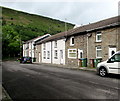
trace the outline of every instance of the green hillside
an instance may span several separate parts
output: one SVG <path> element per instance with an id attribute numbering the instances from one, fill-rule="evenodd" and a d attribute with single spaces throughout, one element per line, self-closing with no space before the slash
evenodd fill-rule
<path id="1" fill-rule="evenodd" d="M 3 49 L 2 47 L 3 52 L 3 56 L 16 56 L 20 51 L 20 40 L 25 41 L 29 40 L 38 36 L 43 35 L 48 33 L 52 35 L 61 32 L 65 31 L 65 22 L 64 22 L 57 20 L 46 17 L 41 16 L 27 13 L 14 10 L 2 7 L 2 33 L 3 31 L 2 39 Z M 67 30 L 73 28 L 74 25 L 69 23 L 67 23 Z"/>

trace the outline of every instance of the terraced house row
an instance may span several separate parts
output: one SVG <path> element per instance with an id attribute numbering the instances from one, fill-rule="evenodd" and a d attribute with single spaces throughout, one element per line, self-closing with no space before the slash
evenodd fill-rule
<path id="1" fill-rule="evenodd" d="M 63 32 L 53 35 L 38 41 L 34 43 L 34 57 L 38 63 L 46 63 L 59 64 L 73 66 L 89 66 L 93 67 L 97 66 L 95 64 L 99 61 L 103 61 L 105 60 L 117 51 L 120 50 L 120 27 L 119 16 L 115 16 L 117 17 L 114 17 L 97 22 L 86 25 L 85 25 Z M 27 43 L 24 43 L 23 47 L 25 47 Z M 23 51 L 25 51 L 25 48 L 23 48 Z M 25 56 L 24 53 L 23 56 Z"/>

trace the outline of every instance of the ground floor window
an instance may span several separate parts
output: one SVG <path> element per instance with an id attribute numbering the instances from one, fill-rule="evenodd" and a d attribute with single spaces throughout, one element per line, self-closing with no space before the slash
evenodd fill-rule
<path id="1" fill-rule="evenodd" d="M 97 46 L 96 49 L 96 58 L 102 58 L 102 50 L 101 46 Z"/>
<path id="2" fill-rule="evenodd" d="M 47 59 L 50 59 L 50 51 L 47 51 Z"/>
<path id="3" fill-rule="evenodd" d="M 54 58 L 57 59 L 58 57 L 58 53 L 56 49 L 54 52 Z"/>
<path id="4" fill-rule="evenodd" d="M 46 59 L 46 51 L 43 51 L 43 58 Z"/>
<path id="5" fill-rule="evenodd" d="M 68 58 L 76 58 L 77 56 L 77 50 L 75 49 L 68 49 Z"/>

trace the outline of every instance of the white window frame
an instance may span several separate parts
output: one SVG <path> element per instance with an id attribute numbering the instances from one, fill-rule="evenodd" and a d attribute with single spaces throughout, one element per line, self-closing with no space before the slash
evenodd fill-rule
<path id="1" fill-rule="evenodd" d="M 32 41 L 32 49 L 34 49 L 34 43 Z"/>
<path id="2" fill-rule="evenodd" d="M 102 33 L 101 32 L 97 32 L 96 35 L 96 42 L 102 42 Z M 98 36 L 101 36 L 101 40 L 98 40 Z"/>
<path id="3" fill-rule="evenodd" d="M 46 50 L 46 45 L 47 44 L 43 43 L 43 50 Z"/>
<path id="4" fill-rule="evenodd" d="M 46 59 L 46 51 L 43 51 L 43 59 Z"/>
<path id="5" fill-rule="evenodd" d="M 102 47 L 100 46 L 96 46 L 96 58 L 102 58 L 102 56 L 98 57 L 100 56 L 97 56 L 97 52 L 100 51 L 101 51 L 101 56 L 102 54 Z M 98 47 L 101 47 L 101 49 L 98 49 Z"/>
<path id="6" fill-rule="evenodd" d="M 74 45 L 72 41 L 72 40 L 74 37 L 73 35 L 70 39 L 70 46 L 74 46 L 75 42 L 75 38 L 74 41 Z"/>
<path id="7" fill-rule="evenodd" d="M 68 49 L 68 58 L 75 59 L 77 58 L 77 50 L 78 49 Z M 76 56 L 74 57 L 70 57 L 70 53 L 75 53 Z M 74 51 L 75 50 L 76 52 L 70 52 L 70 50 Z"/>
<path id="8" fill-rule="evenodd" d="M 30 43 L 26 44 L 26 50 L 29 49 L 29 44 Z"/>
<path id="9" fill-rule="evenodd" d="M 58 59 L 58 51 L 56 50 L 54 50 L 54 59 Z"/>
<path id="10" fill-rule="evenodd" d="M 54 48 L 57 48 L 57 41 L 54 41 Z"/>
<path id="11" fill-rule="evenodd" d="M 47 51 L 47 59 L 50 59 L 50 51 Z"/>
<path id="12" fill-rule="evenodd" d="M 37 51 L 38 49 L 37 50 L 38 47 L 36 46 L 38 45 L 34 46 Z"/>

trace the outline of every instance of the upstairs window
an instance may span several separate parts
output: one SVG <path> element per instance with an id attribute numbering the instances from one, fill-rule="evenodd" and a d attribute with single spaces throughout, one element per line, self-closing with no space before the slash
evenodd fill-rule
<path id="1" fill-rule="evenodd" d="M 101 46 L 97 46 L 96 49 L 96 58 L 102 58 L 102 50 Z"/>
<path id="2" fill-rule="evenodd" d="M 57 41 L 55 41 L 54 44 L 54 48 L 57 48 Z"/>
<path id="3" fill-rule="evenodd" d="M 29 44 L 27 44 L 26 47 L 26 49 L 29 49 Z"/>
<path id="4" fill-rule="evenodd" d="M 101 32 L 97 32 L 96 35 L 96 42 L 102 42 L 102 33 Z"/>
<path id="5" fill-rule="evenodd" d="M 33 46 L 35 47 L 33 48 L 37 50 L 38 47 L 37 46 Z"/>
<path id="6" fill-rule="evenodd" d="M 74 46 L 74 37 L 71 37 L 70 40 L 70 46 Z"/>
<path id="7" fill-rule="evenodd" d="M 43 58 L 46 59 L 46 51 L 44 51 L 43 54 Z"/>
<path id="8" fill-rule="evenodd" d="M 46 50 L 46 44 L 44 42 L 43 46 L 43 50 Z"/>

